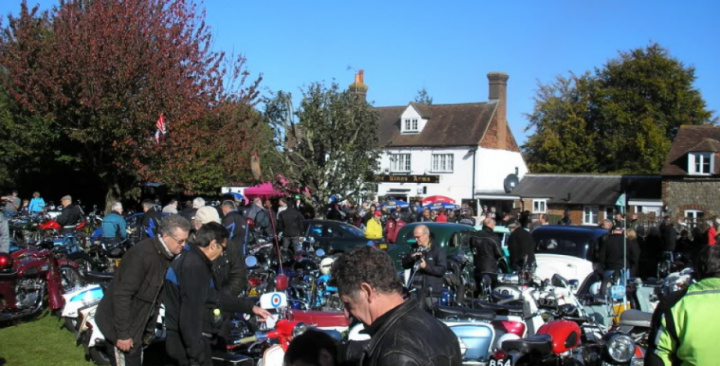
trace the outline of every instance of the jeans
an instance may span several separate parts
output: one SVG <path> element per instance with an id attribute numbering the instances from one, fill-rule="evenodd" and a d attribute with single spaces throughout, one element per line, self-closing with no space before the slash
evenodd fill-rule
<path id="1" fill-rule="evenodd" d="M 6 253 L 10 251 L 10 238 L 9 223 L 3 214 L 0 214 L 0 252 L 4 252 Z"/>
<path id="2" fill-rule="evenodd" d="M 296 253 L 303 250 L 302 246 L 302 242 L 299 237 L 283 237 L 282 244 L 283 248 L 288 249 L 292 243 L 292 250 Z"/>

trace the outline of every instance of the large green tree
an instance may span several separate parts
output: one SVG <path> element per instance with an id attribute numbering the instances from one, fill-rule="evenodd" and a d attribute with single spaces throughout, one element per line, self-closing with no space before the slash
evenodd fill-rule
<path id="1" fill-rule="evenodd" d="M 273 98 L 266 101 L 265 116 L 269 124 L 274 129 L 277 148 L 277 167 L 275 173 L 280 173 L 287 179 L 289 192 L 293 192 L 309 190 L 310 194 L 304 194 L 304 201 L 313 206 L 320 215 L 324 213 L 320 208 L 326 204 L 332 196 L 342 200 L 360 195 L 373 188 L 372 183 L 373 173 L 377 167 L 379 154 L 378 143 L 378 117 L 371 106 L 362 98 L 351 92 L 341 90 L 335 82 L 328 87 L 320 83 L 314 83 L 304 90 L 300 106 L 296 111 L 293 107 L 291 94 L 283 92 L 276 93 Z"/>
<path id="2" fill-rule="evenodd" d="M 646 47 L 620 53 L 619 57 L 608 61 L 603 67 L 579 76 L 559 77 L 552 83 L 539 85 L 533 112 L 527 115 L 529 124 L 526 130 L 535 130 L 523 147 L 531 170 L 541 172 L 658 173 L 661 169 L 670 146 L 680 126 L 685 124 L 702 125 L 716 122 L 697 89 L 693 85 L 695 78 L 694 68 L 687 66 L 669 55 L 668 51 L 656 43 Z"/>
<path id="3" fill-rule="evenodd" d="M 93 174 L 106 190 L 108 200 L 136 191 L 137 183 L 144 181 L 160 181 L 179 191 L 208 192 L 229 181 L 247 179 L 251 152 L 256 148 L 257 129 L 252 129 L 260 120 L 252 108 L 260 79 L 248 80 L 243 57 L 228 61 L 224 53 L 211 50 L 212 36 L 204 21 L 204 13 L 190 0 L 65 0 L 50 11 L 42 13 L 22 2 L 19 16 L 9 16 L 0 36 L 0 82 L 22 114 L 46 123 L 45 130 L 54 132 L 49 139 L 40 134 L 34 136 L 59 151 L 50 164 L 64 163 L 85 174 Z M 161 113 L 166 117 L 168 133 L 157 142 L 152 136 L 156 130 L 155 123 Z"/>

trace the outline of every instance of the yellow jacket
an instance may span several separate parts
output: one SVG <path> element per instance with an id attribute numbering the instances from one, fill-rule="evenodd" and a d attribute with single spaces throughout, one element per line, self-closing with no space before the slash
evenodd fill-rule
<path id="1" fill-rule="evenodd" d="M 370 218 L 366 224 L 365 237 L 372 240 L 381 239 L 383 238 L 382 225 L 373 218 Z"/>

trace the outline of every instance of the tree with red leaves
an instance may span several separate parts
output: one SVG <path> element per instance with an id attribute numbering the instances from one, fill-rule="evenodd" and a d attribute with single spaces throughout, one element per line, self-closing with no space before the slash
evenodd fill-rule
<path id="1" fill-rule="evenodd" d="M 228 61 L 224 53 L 211 50 L 211 35 L 204 21 L 204 14 L 191 0 L 65 0 L 50 11 L 40 13 L 37 7 L 30 9 L 24 0 L 18 17 L 9 16 L 0 36 L 0 63 L 3 67 L 0 82 L 11 98 L 28 114 L 42 117 L 52 134 L 53 149 L 60 150 L 55 159 L 96 174 L 107 189 L 107 201 L 137 192 L 137 183 L 144 181 L 162 182 L 179 191 L 214 192 L 225 182 L 250 179 L 250 152 L 262 148 L 257 142 L 270 129 L 259 123 L 260 118 L 253 108 L 260 79 L 250 80 L 242 56 Z M 155 123 L 161 113 L 166 117 L 168 133 L 157 142 L 154 138 Z"/>

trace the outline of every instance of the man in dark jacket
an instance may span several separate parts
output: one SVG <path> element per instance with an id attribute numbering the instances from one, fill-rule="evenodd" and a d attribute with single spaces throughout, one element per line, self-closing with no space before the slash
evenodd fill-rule
<path id="1" fill-rule="evenodd" d="M 163 302 L 165 306 L 165 324 L 167 328 L 166 349 L 169 356 L 176 360 L 179 365 L 199 365 L 212 366 L 211 340 L 217 333 L 221 324 L 220 307 L 213 277 L 212 263 L 223 254 L 228 243 L 229 234 L 222 225 L 212 222 L 202 226 L 193 238 L 193 242 L 189 250 L 172 262 L 166 273 L 163 295 Z"/>
<path id="2" fill-rule="evenodd" d="M 498 260 L 502 258 L 501 245 L 499 238 L 494 232 L 495 223 L 494 219 L 488 217 L 483 220 L 483 226 L 481 230 L 473 233 L 467 237 L 470 241 L 469 244 L 473 252 L 474 270 L 477 283 L 481 283 L 482 273 L 496 273 L 498 268 Z"/>
<path id="3" fill-rule="evenodd" d="M 412 268 L 418 260 L 420 263 L 412 284 L 407 285 L 417 289 L 421 303 L 426 309 L 430 309 L 440 296 L 443 288 L 443 280 L 447 267 L 446 253 L 443 249 L 433 243 L 430 237 L 430 232 L 428 227 L 424 225 L 419 225 L 414 228 L 414 237 L 417 242 L 417 248 L 412 252 L 407 254 L 403 260 L 403 268 L 408 269 Z"/>
<path id="4" fill-rule="evenodd" d="M 304 217 L 294 206 L 291 202 L 287 202 L 287 209 L 279 214 L 278 225 L 278 231 L 283 231 L 283 242 L 282 244 L 285 249 L 289 248 L 291 244 L 294 251 L 297 252 L 302 250 L 302 244 L 300 238 L 303 234 L 303 225 Z M 281 201 L 285 199 L 282 197 Z"/>
<path id="5" fill-rule="evenodd" d="M 410 366 L 414 365 L 457 366 L 461 365 L 462 359 L 458 340 L 454 333 L 445 325 L 420 308 L 416 299 L 403 300 L 402 287 L 391 258 L 386 252 L 370 246 L 359 246 L 339 257 L 333 264 L 331 272 L 331 285 L 337 286 L 341 301 L 345 304 L 345 309 L 364 324 L 367 333 L 371 335 L 371 340 L 362 348 L 363 352 L 357 364 L 362 366 L 397 365 Z"/>
<path id="6" fill-rule="evenodd" d="M 531 234 L 521 226 L 519 222 L 516 221 L 509 224 L 509 228 L 512 232 L 508 239 L 508 247 L 510 258 L 510 268 L 516 271 L 522 268 L 523 265 L 535 263 L 535 258 L 534 254 L 535 248 L 535 242 Z"/>
<path id="7" fill-rule="evenodd" d="M 159 298 L 166 271 L 172 258 L 181 252 L 190 230 L 190 223 L 179 215 L 172 215 L 161 223 L 160 236 L 141 241 L 128 250 L 123 257 L 122 265 L 116 273 L 97 310 L 96 318 L 98 326 L 108 341 L 108 351 L 112 365 L 140 366 L 142 362 L 142 350 L 144 344 L 148 344 L 154 335 L 154 330 L 160 304 Z"/>
<path id="8" fill-rule="evenodd" d="M 215 268 L 218 282 L 220 287 L 225 291 L 237 297 L 246 286 L 247 280 L 245 268 L 243 251 L 245 243 L 246 231 L 246 219 L 236 210 L 233 201 L 226 201 L 220 206 L 223 213 L 222 225 L 228 230 L 230 238 L 226 255 L 215 263 Z"/>
<path id="9" fill-rule="evenodd" d="M 612 230 L 611 234 L 607 237 L 600 249 L 598 257 L 599 262 L 597 268 L 601 268 L 603 271 L 602 293 L 605 293 L 609 281 L 616 271 L 622 270 L 624 267 L 625 257 L 627 260 L 627 268 L 631 269 L 639 263 L 640 251 L 637 243 L 633 240 L 629 240 L 625 243 L 624 233 L 622 227 L 615 226 Z"/>
<path id="10" fill-rule="evenodd" d="M 62 227 L 66 227 L 66 226 L 70 229 L 74 228 L 74 226 L 84 220 L 84 214 L 82 210 L 79 206 L 72 204 L 72 200 L 71 196 L 67 195 L 61 198 L 61 204 L 63 208 L 60 215 L 58 216 L 56 220 Z"/>
<path id="11" fill-rule="evenodd" d="M 153 238 L 157 236 L 157 229 L 162 219 L 162 214 L 156 209 L 155 204 L 152 200 L 146 200 L 142 203 L 144 214 L 142 226 L 141 238 Z"/>

